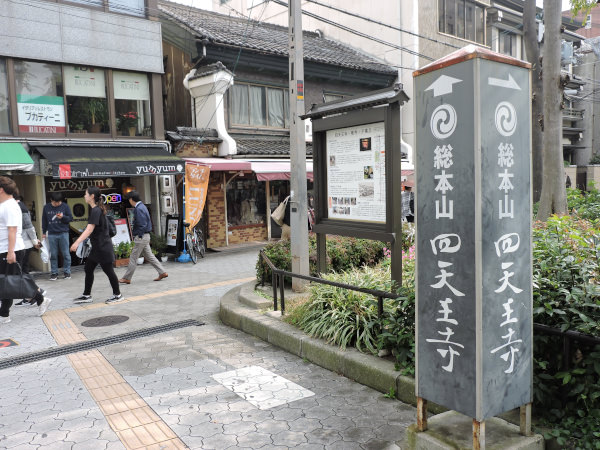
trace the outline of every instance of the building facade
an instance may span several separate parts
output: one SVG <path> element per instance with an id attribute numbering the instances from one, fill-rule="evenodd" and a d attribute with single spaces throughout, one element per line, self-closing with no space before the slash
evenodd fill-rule
<path id="1" fill-rule="evenodd" d="M 239 18 L 167 2 L 159 2 L 163 27 L 165 63 L 165 111 L 179 115 L 176 123 L 167 116 L 168 134 L 179 157 L 211 166 L 211 172 L 204 218 L 208 246 L 212 248 L 279 237 L 280 229 L 270 218 L 270 213 L 289 193 L 290 162 L 288 67 L 288 27 Z M 315 32 L 305 32 L 304 37 L 304 98 L 307 111 L 315 103 L 322 103 L 390 86 L 397 80 L 397 71 L 373 57 Z M 308 191 L 312 189 L 311 136 L 310 123 L 306 123 Z M 193 127 L 175 132 L 175 125 Z"/>
<path id="2" fill-rule="evenodd" d="M 162 105 L 162 81 L 163 63 L 161 25 L 149 12 L 156 10 L 156 3 L 151 0 L 30 1 L 20 2 L 1 0 L 0 39 L 3 43 L 0 53 L 0 148 L 17 149 L 31 158 L 30 170 L 15 170 L 0 159 L 0 172 L 14 177 L 32 214 L 33 223 L 41 237 L 41 212 L 51 193 L 60 191 L 74 213 L 70 237 L 74 240 L 87 223 L 87 207 L 82 199 L 87 186 L 98 186 L 116 218 L 126 218 L 125 204 L 121 202 L 123 194 L 136 188 L 150 207 L 156 231 L 160 232 L 165 211 L 161 210 L 161 176 L 172 176 L 183 171 L 182 161 L 171 154 L 169 144 L 165 141 Z M 37 269 L 43 269 L 40 260 L 32 262 Z"/>

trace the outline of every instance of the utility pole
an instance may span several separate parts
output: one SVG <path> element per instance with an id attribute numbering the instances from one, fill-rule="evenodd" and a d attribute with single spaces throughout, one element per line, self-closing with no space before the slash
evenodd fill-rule
<path id="1" fill-rule="evenodd" d="M 290 128 L 290 155 L 291 171 L 290 213 L 291 239 L 292 271 L 304 275 L 309 275 L 308 249 L 308 225 L 306 175 L 306 151 L 304 123 L 298 116 L 305 113 L 304 98 L 303 36 L 302 29 L 301 4 L 300 0 L 289 0 L 289 90 Z M 294 278 L 292 282 L 292 290 L 297 291 L 304 291 L 307 281 Z"/>

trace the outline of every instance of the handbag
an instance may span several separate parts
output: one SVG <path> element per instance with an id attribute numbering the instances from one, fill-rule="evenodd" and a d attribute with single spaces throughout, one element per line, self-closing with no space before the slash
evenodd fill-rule
<path id="1" fill-rule="evenodd" d="M 286 207 L 289 200 L 289 196 L 287 196 L 277 207 L 271 214 L 271 216 L 274 221 L 277 225 L 282 226 Z"/>
<path id="2" fill-rule="evenodd" d="M 81 259 L 88 257 L 91 251 L 92 246 L 89 238 L 86 239 L 80 243 L 76 250 L 76 256 L 80 258 Z"/>
<path id="3" fill-rule="evenodd" d="M 50 259 L 50 253 L 48 241 L 45 237 L 41 243 L 40 251 L 41 251 L 40 255 L 43 263 L 48 263 Z"/>
<path id="4" fill-rule="evenodd" d="M 10 269 L 13 264 L 6 263 L 5 273 L 0 275 L 0 296 L 4 299 L 22 299 L 35 297 L 38 290 L 38 287 L 33 278 L 30 274 L 24 274 L 19 263 L 14 263 L 18 268 L 19 274 L 9 274 Z"/>

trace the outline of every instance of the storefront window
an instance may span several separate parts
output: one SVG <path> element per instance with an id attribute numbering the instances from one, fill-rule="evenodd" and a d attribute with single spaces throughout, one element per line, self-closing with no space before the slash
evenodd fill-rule
<path id="1" fill-rule="evenodd" d="M 113 78 L 116 118 L 118 133 L 125 136 L 152 136 L 151 124 L 150 95 L 148 76 L 140 73 L 124 72 L 114 71 Z"/>
<path id="2" fill-rule="evenodd" d="M 260 182 L 255 179 L 246 179 L 236 178 L 227 186 L 227 218 L 229 226 L 234 226 L 256 224 L 264 223 L 266 219 L 266 201 L 265 182 Z"/>
<path id="3" fill-rule="evenodd" d="M 65 87 L 67 100 L 68 132 L 73 133 L 109 133 L 108 108 L 106 93 L 105 73 L 103 69 L 81 66 L 64 66 Z"/>
<path id="4" fill-rule="evenodd" d="M 14 61 L 19 130 L 24 133 L 33 133 L 56 134 L 65 132 L 65 117 L 61 65 L 26 61 Z"/>
<path id="5" fill-rule="evenodd" d="M 0 59 L 0 134 L 11 134 L 10 123 L 10 110 L 8 90 L 7 81 L 6 68 L 6 64 L 5 60 Z"/>

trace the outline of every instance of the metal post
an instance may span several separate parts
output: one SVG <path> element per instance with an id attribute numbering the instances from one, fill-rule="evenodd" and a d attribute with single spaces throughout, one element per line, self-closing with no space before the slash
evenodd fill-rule
<path id="1" fill-rule="evenodd" d="M 272 283 L 273 295 L 274 307 L 274 311 L 277 311 L 277 283 L 278 277 L 276 273 L 272 270 Z"/>
<path id="2" fill-rule="evenodd" d="M 381 320 L 383 316 L 383 299 L 382 297 L 378 297 L 378 319 L 380 319 Z"/>
<path id="3" fill-rule="evenodd" d="M 531 425 L 531 419 L 532 403 L 528 403 L 520 407 L 520 434 L 524 436 L 532 436 Z"/>
<path id="4" fill-rule="evenodd" d="M 485 421 L 480 422 L 474 419 L 473 420 L 473 450 L 485 450 Z"/>
<path id="5" fill-rule="evenodd" d="M 417 397 L 417 429 L 420 433 L 427 430 L 427 400 L 421 397 Z"/>
<path id="6" fill-rule="evenodd" d="M 289 67 L 290 151 L 291 176 L 290 209 L 292 272 L 304 275 L 309 275 L 308 247 L 308 225 L 306 175 L 306 149 L 304 127 L 304 122 L 297 116 L 305 114 L 304 97 L 303 42 L 302 33 L 301 8 L 301 0 L 289 0 Z M 304 291 L 307 281 L 300 279 L 292 279 L 292 288 L 296 291 Z"/>
<path id="7" fill-rule="evenodd" d="M 284 312 L 284 284 L 285 278 L 283 273 L 279 275 L 279 285 L 281 301 L 281 307 L 282 315 Z"/>

